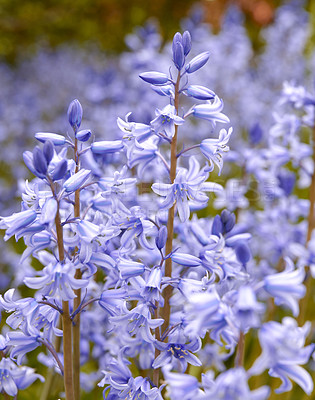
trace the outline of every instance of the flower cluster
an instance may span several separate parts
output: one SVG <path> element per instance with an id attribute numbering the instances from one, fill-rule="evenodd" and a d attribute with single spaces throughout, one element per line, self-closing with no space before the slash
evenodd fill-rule
<path id="1" fill-rule="evenodd" d="M 267 386 L 251 386 L 250 378 L 267 370 L 271 376 L 282 380 L 278 393 L 291 390 L 293 380 L 310 396 L 313 389 L 312 378 L 305 368 L 314 350 L 314 344 L 306 344 L 310 328 L 305 303 L 300 314 L 299 302 L 307 293 L 308 269 L 314 271 L 311 234 L 314 227 L 314 199 L 304 201 L 291 195 L 298 175 L 299 185 L 313 177 L 312 148 L 298 134 L 299 127 L 314 128 L 314 102 L 311 93 L 286 83 L 266 146 L 260 146 L 264 133 L 258 122 L 251 131 L 249 143 L 229 152 L 234 134 L 222 100 L 215 90 L 195 83 L 210 58 L 209 50 L 192 56 L 193 47 L 190 32 L 174 35 L 171 48 L 173 64 L 140 73 L 141 85 L 150 84 L 152 95 L 165 101 L 145 120 L 129 114 L 117 118 L 117 137 L 96 141 L 91 129 L 80 129 L 84 122 L 82 104 L 76 99 L 70 103 L 67 114 L 71 133 L 36 132 L 35 137 L 39 144 L 33 150 L 24 152 L 24 162 L 35 178 L 25 183 L 20 211 L 0 219 L 0 228 L 5 230 L 4 240 L 23 238 L 26 248 L 21 257 L 22 264 L 36 259 L 36 271 L 30 264 L 22 281 L 33 293 L 33 297 L 23 298 L 13 288 L 0 295 L 0 308 L 11 314 L 6 319 L 4 333 L 0 338 L 0 392 L 13 397 L 41 376 L 23 364 L 31 352 L 41 347 L 47 352 L 38 354 L 38 360 L 63 377 L 66 400 L 79 400 L 81 388 L 102 387 L 104 399 L 129 399 L 159 400 L 163 398 L 177 399 L 268 399 L 271 391 Z M 225 160 L 231 165 L 236 159 L 243 172 L 242 179 L 224 180 L 221 175 Z M 245 360 L 247 341 L 254 343 L 256 334 L 263 353 L 255 360 Z M 276 305 L 302 319 L 283 318 L 282 323 L 273 320 Z M 189 138 L 181 132 L 190 131 L 199 120 L 208 127 Z M 249 197 L 253 181 L 259 195 L 256 200 Z M 79 368 L 86 364 L 93 365 L 93 370 L 84 375 Z M 264 191 L 270 182 L 276 182 L 271 192 Z M 260 211 L 253 214 L 250 209 L 254 202 Z M 305 166 L 299 177 L 296 166 Z M 47 379 L 46 390 L 53 390 Z"/>

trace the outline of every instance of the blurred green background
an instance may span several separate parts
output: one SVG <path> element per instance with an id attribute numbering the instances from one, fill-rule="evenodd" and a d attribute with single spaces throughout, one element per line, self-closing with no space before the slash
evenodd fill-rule
<path id="1" fill-rule="evenodd" d="M 159 23 L 163 37 L 167 40 L 179 29 L 181 19 L 187 15 L 193 4 L 201 4 L 206 11 L 205 20 L 213 25 L 215 29 L 219 29 L 221 20 L 227 7 L 232 3 L 237 5 L 244 11 L 247 21 L 247 25 L 253 39 L 257 36 L 258 28 L 272 22 L 275 8 L 286 1 L 281 0 L 204 0 L 197 2 L 193 0 L 161 0 L 157 1 L 139 0 L 96 0 L 92 2 L 88 0 L 78 0 L 74 1 L 66 0 L 0 0 L 0 59 L 14 63 L 18 54 L 32 53 L 41 45 L 53 47 L 65 42 L 85 45 L 93 42 L 99 44 L 101 48 L 109 52 L 121 52 L 125 47 L 124 38 L 135 26 L 143 24 L 149 18 L 155 18 Z M 304 3 L 306 8 L 314 7 L 314 1 L 310 0 Z"/>

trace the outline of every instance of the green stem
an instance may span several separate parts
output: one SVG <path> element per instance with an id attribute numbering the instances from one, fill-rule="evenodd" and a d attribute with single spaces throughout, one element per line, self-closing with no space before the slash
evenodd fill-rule
<path id="1" fill-rule="evenodd" d="M 73 338 L 73 372 L 74 390 L 74 394 L 75 400 L 80 400 L 80 335 L 80 312 L 75 317 L 73 321 L 73 326 L 72 330 Z M 75 191 L 74 218 L 80 218 L 80 190 Z M 80 306 L 81 300 L 81 289 L 74 290 L 76 296 L 73 301 L 74 309 L 75 310 Z M 75 173 L 79 172 L 79 164 L 78 143 L 76 138 L 75 141 L 75 146 L 74 153 L 76 165 Z M 75 279 L 80 279 L 82 275 L 80 269 L 77 269 L 75 275 Z M 75 249 L 75 255 L 78 251 L 77 247 Z"/>

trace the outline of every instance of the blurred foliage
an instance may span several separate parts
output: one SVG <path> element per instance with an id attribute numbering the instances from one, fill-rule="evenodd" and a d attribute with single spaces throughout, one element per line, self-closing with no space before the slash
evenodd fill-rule
<path id="1" fill-rule="evenodd" d="M 184 0 L 161 0 L 157 1 L 137 0 L 96 0 L 92 2 L 88 0 L 47 0 L 43 1 L 37 0 L 0 0 L 0 58 L 13 62 L 18 54 L 35 51 L 41 45 L 48 45 L 54 47 L 64 42 L 79 44 L 95 43 L 108 52 L 120 52 L 125 48 L 124 37 L 133 30 L 135 26 L 143 25 L 148 18 L 156 18 L 161 28 L 162 36 L 167 40 L 171 38 L 176 30 L 180 29 L 180 22 L 189 12 L 193 4 L 202 4 L 205 10 L 205 21 L 211 24 L 215 30 L 219 29 L 222 19 L 227 8 L 232 4 L 237 5 L 244 12 L 249 33 L 254 43 L 262 26 L 272 22 L 275 8 L 287 1 L 283 0 Z M 307 7 L 311 8 L 312 0 L 305 3 Z"/>
<path id="2" fill-rule="evenodd" d="M 158 2 L 142 0 L 96 0 L 92 2 L 88 0 L 47 0 L 43 1 L 37 0 L 0 0 L 0 56 L 12 62 L 18 53 L 24 50 L 33 51 L 39 43 L 54 46 L 64 42 L 88 43 L 92 42 L 100 44 L 103 49 L 118 52 L 124 49 L 124 38 L 127 33 L 131 32 L 133 27 L 142 24 L 150 17 L 155 17 L 160 23 L 163 37 L 170 38 L 179 27 L 180 20 L 186 15 L 194 2 L 194 0 L 188 0 L 184 2 L 177 0 L 159 0 Z"/>

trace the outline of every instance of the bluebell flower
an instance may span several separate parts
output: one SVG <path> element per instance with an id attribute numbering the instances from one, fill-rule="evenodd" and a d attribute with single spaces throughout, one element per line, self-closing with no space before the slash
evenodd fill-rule
<path id="1" fill-rule="evenodd" d="M 201 340 L 195 339 L 188 343 L 166 343 L 158 341 L 154 342 L 155 347 L 159 349 L 161 353 L 154 361 L 152 367 L 157 368 L 173 363 L 175 366 L 178 361 L 180 372 L 185 372 L 187 367 L 187 363 L 197 366 L 201 366 L 201 361 L 193 354 L 190 352 L 196 352 L 200 349 L 201 345 Z"/>
<path id="2" fill-rule="evenodd" d="M 270 392 L 270 388 L 266 386 L 260 388 L 253 391 L 250 391 L 247 380 L 249 380 L 245 370 L 242 368 L 232 368 L 218 375 L 214 382 L 209 385 L 206 385 L 205 392 L 208 398 L 227 400 L 267 400 L 269 396 Z"/>
<path id="3" fill-rule="evenodd" d="M 37 216 L 36 212 L 30 209 L 28 210 L 22 211 L 18 213 L 14 213 L 14 214 L 8 217 L 0 217 L 0 229 L 6 229 L 6 234 L 5 232 L 4 240 L 8 240 L 11 236 L 15 235 L 22 234 L 23 230 L 30 226 L 35 220 Z"/>
<path id="4" fill-rule="evenodd" d="M 287 257 L 285 258 L 286 264 L 286 269 L 282 272 L 271 275 L 265 276 L 263 286 L 264 290 L 274 297 L 276 305 L 280 305 L 284 304 L 291 309 L 295 318 L 299 313 L 299 309 L 298 300 L 304 296 L 306 292 L 306 288 L 303 284 L 305 273 L 304 268 L 294 269 L 294 265 L 291 259 Z"/>
<path id="5" fill-rule="evenodd" d="M 75 268 L 73 264 L 69 262 L 64 264 L 56 263 L 57 264 L 51 263 L 42 270 L 42 276 L 36 277 L 27 277 L 23 280 L 27 286 L 34 289 L 39 289 L 39 293 L 40 293 L 44 296 L 54 296 L 59 295 L 63 300 L 67 301 L 72 299 L 76 297 L 74 290 L 75 289 L 86 287 L 88 283 L 88 281 L 84 279 L 75 279 L 74 276 L 75 272 Z"/>
<path id="6" fill-rule="evenodd" d="M 188 96 L 193 97 L 200 100 L 211 100 L 215 98 L 215 93 L 211 90 L 206 87 L 199 85 L 189 85 L 185 91 L 185 92 Z"/>
<path id="7" fill-rule="evenodd" d="M 162 325 L 164 321 L 162 318 L 152 318 L 151 313 L 147 305 L 143 303 L 141 303 L 131 310 L 130 311 L 126 310 L 124 314 L 117 316 L 110 317 L 110 322 L 115 329 L 119 328 L 119 330 L 123 329 L 131 335 L 133 336 L 136 335 L 146 342 L 153 343 L 155 340 L 151 332 L 151 328 L 153 330 L 158 327 Z"/>
<path id="8" fill-rule="evenodd" d="M 230 122 L 229 118 L 221 112 L 224 106 L 222 99 L 221 101 L 217 95 L 212 102 L 209 100 L 207 103 L 196 105 L 192 107 L 191 111 L 189 111 L 187 115 L 193 114 L 197 118 L 208 120 L 212 125 L 214 129 L 216 122 L 226 123 Z"/>
<path id="9" fill-rule="evenodd" d="M 220 129 L 219 138 L 217 139 L 211 138 L 203 140 L 200 145 L 200 149 L 203 155 L 208 159 L 209 163 L 209 171 L 212 171 L 214 167 L 214 163 L 219 169 L 219 176 L 222 170 L 223 164 L 223 153 L 229 151 L 227 144 L 233 131 L 233 128 L 229 128 L 228 132 L 224 129 Z"/>
<path id="10" fill-rule="evenodd" d="M 42 344 L 38 341 L 39 335 L 39 330 L 37 336 L 26 335 L 22 332 L 10 332 L 7 334 L 8 338 L 7 346 L 14 346 L 10 354 L 11 358 L 13 359 L 17 356 L 17 364 L 20 365 L 22 360 L 26 353 L 32 351 Z"/>
<path id="11" fill-rule="evenodd" d="M 256 328 L 260 326 L 260 314 L 262 314 L 265 309 L 264 304 L 257 302 L 256 296 L 254 291 L 251 287 L 247 285 L 248 286 L 241 286 L 235 294 L 236 299 L 233 308 L 234 313 L 235 311 L 235 320 L 236 324 L 243 332 L 247 332 L 251 328 Z"/>
<path id="12" fill-rule="evenodd" d="M 292 318 L 286 317 L 282 319 L 282 324 L 274 321 L 270 321 L 264 324 L 259 331 L 259 339 L 262 349 L 262 353 L 248 372 L 251 375 L 260 375 L 265 369 L 269 369 L 269 375 L 280 378 L 282 382 L 281 386 L 274 391 L 277 393 L 282 393 L 291 390 L 292 384 L 289 379 L 295 381 L 309 396 L 313 390 L 313 382 L 309 373 L 299 365 L 306 364 L 314 350 L 315 343 L 304 347 L 306 337 L 310 330 L 312 323 L 308 322 L 302 327 L 298 327 L 296 321 Z"/>
<path id="13" fill-rule="evenodd" d="M 161 133 L 165 133 L 168 138 L 172 139 L 175 133 L 175 125 L 181 125 L 186 121 L 177 115 L 176 110 L 174 106 L 169 104 L 170 105 L 165 106 L 162 110 L 156 109 L 156 118 L 150 122 L 154 130 L 156 135 L 158 135 Z"/>
<path id="14" fill-rule="evenodd" d="M 125 214 L 117 215 L 114 218 L 115 223 L 120 229 L 124 231 L 121 237 L 121 246 L 124 248 L 129 248 L 133 242 L 135 238 L 138 238 L 141 246 L 148 250 L 153 250 L 154 246 L 149 243 L 147 236 L 153 234 L 155 235 L 157 230 L 154 224 L 150 221 L 147 218 L 139 206 L 135 206 L 127 210 Z"/>
<path id="15" fill-rule="evenodd" d="M 198 379 L 194 376 L 187 374 L 174 372 L 170 372 L 170 368 L 166 366 L 163 369 L 163 373 L 167 382 L 167 389 L 171 399 L 174 400 L 187 400 L 196 399 L 200 392 Z"/>
<path id="16" fill-rule="evenodd" d="M 112 400 L 117 399 L 130 399 L 153 400 L 162 400 L 161 391 L 157 388 L 151 388 L 148 378 L 139 377 L 133 378 L 131 372 L 127 366 L 128 362 L 123 359 L 122 353 L 126 351 L 124 347 L 120 352 L 117 360 L 113 359 L 108 365 L 106 370 L 102 371 L 105 376 L 97 386 L 106 386 L 103 393 L 104 399 L 108 399 Z"/>
<path id="17" fill-rule="evenodd" d="M 145 265 L 142 263 L 134 261 L 124 258 L 120 258 L 117 264 L 120 274 L 120 278 L 124 280 L 130 279 L 130 278 L 141 275 L 144 273 L 145 269 Z"/>
<path id="18" fill-rule="evenodd" d="M 148 138 L 152 133 L 152 131 L 150 125 L 148 125 L 141 123 L 133 122 L 129 122 L 129 118 L 131 114 L 132 113 L 128 113 L 125 118 L 125 121 L 120 118 L 117 118 L 117 124 L 120 129 L 124 134 L 123 139 L 126 140 L 130 140 L 134 139 L 138 141 L 140 143 Z"/>
<path id="19" fill-rule="evenodd" d="M 222 188 L 219 184 L 206 182 L 207 176 L 202 169 L 199 173 L 199 162 L 192 156 L 189 161 L 189 170 L 183 169 L 179 169 L 173 184 L 155 183 L 152 186 L 153 191 L 159 195 L 165 197 L 165 199 L 160 205 L 161 209 L 169 209 L 176 203 L 180 219 L 183 223 L 189 218 L 190 212 L 189 201 L 193 201 L 201 206 L 205 206 L 207 204 L 208 198 L 204 193 L 204 191 L 211 191 L 216 192 L 222 190 Z"/>
<path id="20" fill-rule="evenodd" d="M 34 369 L 25 366 L 19 367 L 10 359 L 2 358 L 0 362 L 0 393 L 5 393 L 11 396 L 15 396 L 18 394 L 18 390 L 22 390 L 25 389 L 33 383 L 36 379 L 40 379 L 43 383 L 44 379 L 41 375 L 35 373 Z"/>

